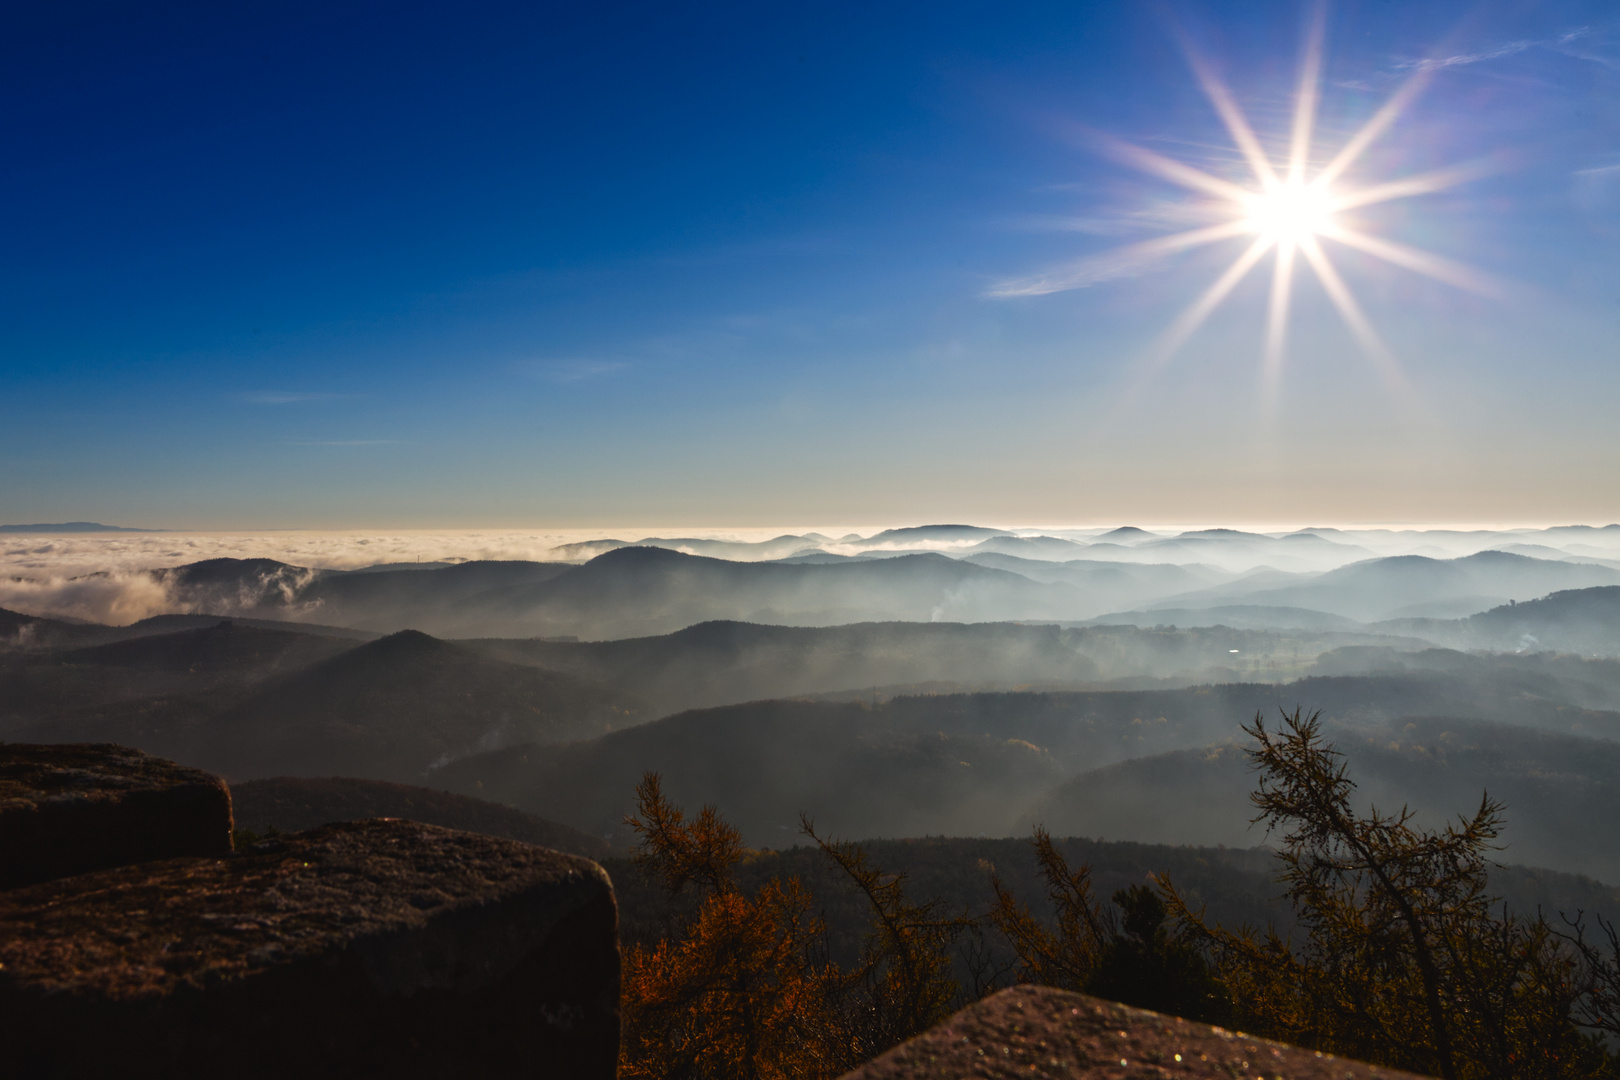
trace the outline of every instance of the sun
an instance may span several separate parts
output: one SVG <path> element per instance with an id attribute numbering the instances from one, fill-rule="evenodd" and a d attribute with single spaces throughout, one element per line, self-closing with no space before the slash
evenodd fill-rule
<path id="1" fill-rule="evenodd" d="M 1001 297 L 1043 295 L 1131 274 L 1154 261 L 1199 246 L 1244 237 L 1251 240 L 1234 262 L 1166 328 L 1152 353 L 1152 367 L 1173 355 L 1250 272 L 1270 255 L 1273 269 L 1262 355 L 1269 397 L 1285 358 L 1287 327 L 1297 263 L 1307 264 L 1355 338 L 1392 384 L 1401 383 L 1399 366 L 1333 264 L 1324 241 L 1357 250 L 1395 266 L 1491 296 L 1501 296 L 1501 286 L 1470 268 L 1356 226 L 1343 216 L 1346 211 L 1441 190 L 1483 174 L 1488 166 L 1479 163 L 1357 186 L 1344 182 L 1346 173 L 1414 100 L 1441 65 L 1424 63 L 1346 143 L 1333 152 L 1317 145 L 1313 135 L 1322 79 L 1325 3 L 1310 8 L 1290 131 L 1273 143 L 1288 147 L 1281 162 L 1269 153 L 1210 64 L 1184 39 L 1183 44 L 1190 66 L 1252 175 L 1247 183 L 1237 182 L 1129 143 L 1102 137 L 1103 150 L 1121 163 L 1170 181 L 1193 193 L 1187 208 L 1207 215 L 1214 224 L 1141 242 L 1036 277 L 1007 282 L 990 292 Z"/>
<path id="2" fill-rule="evenodd" d="M 1333 229 L 1334 200 L 1330 190 L 1301 183 L 1286 183 L 1253 195 L 1247 202 L 1247 223 L 1254 233 L 1280 244 L 1296 244 Z"/>

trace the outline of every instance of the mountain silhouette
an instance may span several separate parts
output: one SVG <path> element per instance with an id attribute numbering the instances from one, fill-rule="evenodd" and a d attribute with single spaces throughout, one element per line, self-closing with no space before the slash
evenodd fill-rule
<path id="1" fill-rule="evenodd" d="M 262 834 L 272 828 L 285 832 L 301 831 L 329 823 L 383 817 L 397 817 L 455 829 L 498 836 L 600 860 L 614 851 L 607 841 L 515 809 L 469 797 L 423 787 L 345 777 L 306 778 L 276 777 L 234 784 L 231 788 L 232 806 L 237 827 Z"/>
<path id="2" fill-rule="evenodd" d="M 52 524 L 20 524 L 0 525 L 0 534 L 53 533 L 144 533 L 162 531 L 106 525 L 92 522 L 68 522 Z"/>
<path id="3" fill-rule="evenodd" d="M 488 640 L 465 643 L 500 659 L 539 666 L 616 686 L 652 702 L 663 712 L 771 698 L 920 684 L 953 684 L 958 687 L 1011 687 L 1032 683 L 1085 683 L 1101 676 L 1100 667 L 1077 647 L 1077 635 L 1046 625 L 883 622 L 827 627 L 788 627 L 713 620 L 661 636 L 590 642 Z"/>
<path id="4" fill-rule="evenodd" d="M 282 630 L 267 630 L 237 624 L 229 620 L 216 620 L 212 625 L 173 633 L 148 635 L 75 650 L 63 654 L 62 660 L 69 664 L 147 669 L 168 672 L 203 672 L 230 671 L 252 677 L 263 677 L 279 670 L 291 670 L 305 667 L 353 648 L 352 642 L 333 637 Z"/>
<path id="5" fill-rule="evenodd" d="M 105 639 L 107 628 L 92 624 L 84 624 L 28 615 L 0 608 L 0 650 L 13 648 L 30 649 L 86 643 Z"/>
<path id="6" fill-rule="evenodd" d="M 1473 614 L 1511 601 L 1531 600 L 1559 590 L 1620 583 L 1620 570 L 1594 565 L 1532 558 L 1494 550 L 1454 559 L 1437 559 L 1419 555 L 1394 556 L 1357 562 L 1298 583 L 1268 588 L 1241 581 L 1167 599 L 1153 606 L 1197 607 L 1222 603 L 1307 608 L 1366 622 L 1383 621 L 1409 616 L 1453 617 Z"/>
<path id="7" fill-rule="evenodd" d="M 1414 635 L 1454 647 L 1519 652 L 1553 650 L 1592 656 L 1620 656 L 1620 584 L 1554 592 L 1536 600 L 1505 604 L 1460 620 L 1409 619 L 1383 623 L 1374 629 Z"/>
<path id="8" fill-rule="evenodd" d="M 1012 618 L 1072 618 L 1083 600 L 1065 585 L 1042 585 L 1021 576 L 933 554 L 906 555 L 882 560 L 851 560 L 828 564 L 738 563 L 653 548 L 629 547 L 614 550 L 552 580 L 480 599 L 488 621 L 499 628 L 494 636 L 575 636 L 607 639 L 671 632 L 703 621 L 730 620 L 787 625 L 826 625 L 870 621 L 991 621 Z"/>
<path id="9" fill-rule="evenodd" d="M 1620 875 L 1620 743 L 1470 720 L 1423 717 L 1400 720 L 1385 729 L 1362 733 L 1349 728 L 1333 733 L 1357 785 L 1355 800 L 1363 813 L 1371 805 L 1387 813 L 1405 805 L 1418 812 L 1420 824 L 1436 829 L 1477 808 L 1484 791 L 1507 804 L 1504 859 L 1616 881 Z M 1075 776 L 1032 805 L 1023 816 L 1026 826 L 1041 823 L 1058 834 L 1074 833 L 1124 840 L 1250 846 L 1265 840 L 1263 829 L 1249 827 L 1255 811 L 1248 797 L 1256 782 L 1242 745 L 1232 744 L 1172 752 L 1117 764 Z"/>
<path id="10" fill-rule="evenodd" d="M 230 777 L 342 775 L 407 782 L 422 778 L 431 766 L 465 754 L 511 743 L 579 739 L 645 719 L 646 705 L 620 692 L 565 675 L 505 663 L 415 631 L 403 631 L 354 648 L 302 671 L 264 684 L 249 700 L 208 723 L 190 757 Z"/>

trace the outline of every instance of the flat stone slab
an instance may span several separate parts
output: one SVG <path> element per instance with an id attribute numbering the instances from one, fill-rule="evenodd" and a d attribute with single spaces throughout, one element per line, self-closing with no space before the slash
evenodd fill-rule
<path id="1" fill-rule="evenodd" d="M 1004 990 L 962 1010 L 947 1021 L 847 1074 L 842 1080 L 957 1080 L 961 1078 L 1054 1078 L 1094 1080 L 1180 1080 L 1184 1078 L 1286 1078 L 1292 1080 L 1418 1080 L 1412 1074 L 1369 1065 L 1052 988 L 1023 986 Z"/>
<path id="2" fill-rule="evenodd" d="M 614 1076 L 617 1058 L 619 966 L 616 909 L 608 876 L 588 860 L 508 840 L 392 819 L 333 825 L 264 842 L 225 857 L 176 859 L 86 874 L 0 893 L 0 1038 L 8 1068 L 29 1076 L 429 1077 Z"/>
<path id="3" fill-rule="evenodd" d="M 231 850 L 232 812 L 229 792 L 223 780 L 208 773 L 113 744 L 0 744 L 0 890 L 96 870 L 185 855 L 217 855 Z"/>

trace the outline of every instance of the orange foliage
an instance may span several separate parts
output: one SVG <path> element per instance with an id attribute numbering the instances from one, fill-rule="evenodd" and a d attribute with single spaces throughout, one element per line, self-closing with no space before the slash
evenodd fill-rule
<path id="1" fill-rule="evenodd" d="M 672 895 L 695 885 L 700 897 L 696 915 L 675 940 L 664 940 L 651 947 L 630 946 L 625 957 L 621 1009 L 623 1036 L 619 1076 L 629 1078 L 723 1078 L 741 1080 L 833 1077 L 847 1069 L 847 1046 L 840 1046 L 833 1002 L 846 983 L 837 967 L 823 958 L 825 926 L 798 880 L 770 881 L 751 897 L 734 888 L 731 871 L 744 854 L 739 834 L 707 806 L 692 823 L 662 795 L 657 774 L 648 773 L 637 788 L 639 817 L 629 821 L 642 839 L 636 862 L 660 877 Z"/>

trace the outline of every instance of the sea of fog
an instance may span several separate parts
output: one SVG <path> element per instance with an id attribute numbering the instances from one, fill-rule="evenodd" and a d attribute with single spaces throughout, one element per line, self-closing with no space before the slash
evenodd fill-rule
<path id="1" fill-rule="evenodd" d="M 0 536 L 0 608 L 119 624 L 180 609 L 153 570 L 217 558 L 268 559 L 313 569 L 354 570 L 382 565 L 497 560 L 581 561 L 600 550 L 592 541 L 655 542 L 683 552 L 750 561 L 781 556 L 782 547 L 762 544 L 783 537 L 803 537 L 802 550 L 869 557 L 919 551 L 965 554 L 984 543 L 982 535 L 936 535 L 912 526 L 866 525 L 703 529 L 677 526 L 547 529 L 200 532 L 14 533 Z M 1433 526 L 1315 528 L 1308 530 L 1329 544 L 1294 545 L 1285 556 L 1265 540 L 1299 533 L 1298 529 L 1245 526 L 1223 536 L 1209 533 L 1229 525 L 1152 525 L 1149 536 L 1106 537 L 1116 526 L 991 526 L 1015 537 L 1055 537 L 1076 546 L 1032 554 L 1034 558 L 1188 564 L 1208 563 L 1243 572 L 1275 569 L 1326 571 L 1368 558 L 1403 554 L 1453 559 L 1486 550 L 1506 550 L 1541 558 L 1606 562 L 1620 559 L 1620 529 Z"/>

